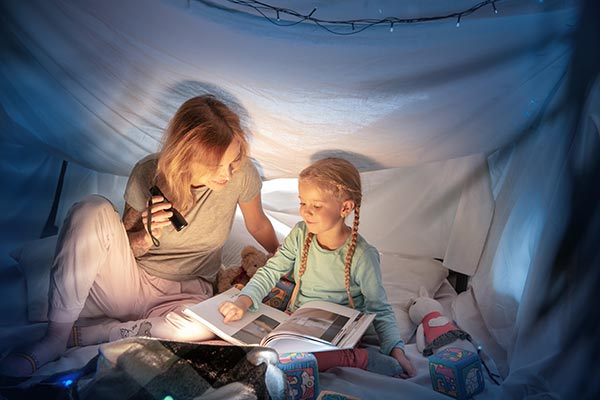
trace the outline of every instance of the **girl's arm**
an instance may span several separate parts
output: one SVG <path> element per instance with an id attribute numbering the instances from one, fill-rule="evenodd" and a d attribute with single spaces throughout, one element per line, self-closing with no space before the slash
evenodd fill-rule
<path id="1" fill-rule="evenodd" d="M 279 246 L 279 242 L 272 225 L 270 221 L 265 214 L 262 205 L 261 195 L 259 192 L 253 199 L 247 202 L 239 204 L 244 220 L 246 228 L 248 231 L 269 253 L 274 254 Z"/>
<path id="2" fill-rule="evenodd" d="M 249 308 L 252 312 L 258 308 L 257 306 L 268 293 L 272 290 L 283 275 L 294 269 L 295 262 L 297 255 L 300 230 L 297 224 L 285 238 L 281 247 L 273 257 L 269 258 L 264 266 L 258 269 L 256 273 L 244 287 L 240 293 L 248 297 L 253 301 Z"/>
<path id="3" fill-rule="evenodd" d="M 381 352 L 389 355 L 395 358 L 401 366 L 404 372 L 401 377 L 406 379 L 415 376 L 416 372 L 412 364 L 405 354 L 404 349 L 404 343 L 400 335 L 395 314 L 387 298 L 382 281 L 378 254 L 376 251 L 374 256 L 366 257 L 364 268 L 359 275 L 361 291 L 365 299 L 365 304 L 368 311 L 378 313 L 374 321 L 374 325 L 381 342 Z"/>
<path id="4" fill-rule="evenodd" d="M 379 337 L 381 345 L 381 352 L 387 355 L 391 355 L 392 351 L 395 347 L 402 347 L 404 343 L 397 325 L 396 316 L 391 305 L 388 300 L 382 281 L 379 258 L 379 254 L 374 247 L 369 247 L 359 255 L 354 267 L 356 276 L 353 273 L 353 277 L 356 281 L 364 298 L 365 308 L 367 312 L 375 313 L 376 317 L 373 322 L 376 331 Z"/>
<path id="5" fill-rule="evenodd" d="M 226 301 L 219 305 L 219 311 L 224 317 L 225 323 L 241 319 L 247 310 L 256 311 L 257 305 L 275 285 L 282 275 L 290 271 L 294 265 L 296 244 L 298 232 L 298 228 L 296 226 L 285 239 L 280 251 L 268 260 L 265 266 L 261 267 L 244 287 L 234 302 Z"/>

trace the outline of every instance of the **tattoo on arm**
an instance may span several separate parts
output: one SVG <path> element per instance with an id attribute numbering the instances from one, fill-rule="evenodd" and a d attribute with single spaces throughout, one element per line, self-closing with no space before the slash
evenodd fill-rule
<path id="1" fill-rule="evenodd" d="M 126 230 L 133 253 L 137 257 L 146 253 L 150 247 L 152 243 L 149 239 L 149 235 L 143 225 L 141 217 L 142 213 L 136 210 L 128 204 L 126 204 L 123 216 L 123 223 Z"/>

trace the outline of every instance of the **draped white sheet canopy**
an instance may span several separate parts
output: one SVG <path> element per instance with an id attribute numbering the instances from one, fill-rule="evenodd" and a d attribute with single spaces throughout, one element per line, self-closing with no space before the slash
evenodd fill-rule
<path id="1" fill-rule="evenodd" d="M 286 223 L 297 217 L 294 195 L 279 197 L 278 192 L 293 192 L 295 175 L 314 159 L 332 154 L 353 160 L 365 177 L 365 213 L 361 222 L 362 233 L 383 251 L 442 258 L 449 268 L 471 275 L 469 305 L 479 310 L 495 346 L 491 351 L 499 369 L 517 394 L 528 388 L 538 393 L 566 391 L 570 377 L 559 383 L 543 362 L 557 362 L 564 315 L 558 314 L 541 333 L 526 330 L 569 215 L 570 160 L 575 154 L 584 169 L 598 136 L 599 114 L 598 85 L 592 87 L 594 72 L 573 77 L 576 43 L 574 39 L 583 6 L 580 1 L 541 0 L 488 2 L 471 13 L 475 1 L 306 1 L 271 2 L 277 7 L 257 10 L 238 1 L 132 0 L 40 0 L 0 3 L 0 141 L 3 190 L 2 266 L 11 265 L 10 250 L 41 236 L 54 204 L 57 212 L 49 224 L 59 226 L 71 204 L 89 193 L 102 193 L 123 210 L 122 194 L 128 173 L 138 159 L 159 149 L 162 132 L 175 110 L 187 97 L 212 92 L 238 111 L 251 140 L 251 154 L 265 181 L 265 209 L 274 220 Z M 588 79 L 591 97 L 570 98 L 573 78 Z M 317 21 L 348 21 L 367 18 L 382 22 L 361 29 Z M 54 198 L 64 159 L 68 164 L 58 200 Z M 452 17 L 409 23 L 388 18 L 424 18 L 448 15 Z M 283 11 L 283 7 L 318 20 L 303 19 Z M 469 186 L 484 173 L 486 186 Z M 441 193 L 448 193 L 449 203 L 435 202 Z"/>

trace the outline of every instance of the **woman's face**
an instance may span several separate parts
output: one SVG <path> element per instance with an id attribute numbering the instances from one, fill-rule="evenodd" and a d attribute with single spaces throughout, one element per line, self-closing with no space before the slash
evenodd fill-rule
<path id="1" fill-rule="evenodd" d="M 234 140 L 226 150 L 216 170 L 207 172 L 207 169 L 199 163 L 192 167 L 192 186 L 196 187 L 205 186 L 214 191 L 220 191 L 225 187 L 231 178 L 233 173 L 239 166 L 242 158 L 240 144 L 239 140 Z"/>

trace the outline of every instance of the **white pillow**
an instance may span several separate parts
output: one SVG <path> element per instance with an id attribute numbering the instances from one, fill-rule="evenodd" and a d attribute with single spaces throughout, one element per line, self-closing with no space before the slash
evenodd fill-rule
<path id="1" fill-rule="evenodd" d="M 422 285 L 433 296 L 447 277 L 449 272 L 440 262 L 432 258 L 407 256 L 388 253 L 380 253 L 382 278 L 387 297 L 394 310 L 402 338 L 408 344 L 416 329 L 416 325 L 409 319 L 408 310 L 411 299 L 417 297 L 419 289 Z"/>
<path id="2" fill-rule="evenodd" d="M 27 307 L 28 319 L 32 322 L 40 322 L 47 321 L 50 273 L 55 253 L 57 239 L 56 235 L 27 242 L 20 250 L 10 255 L 18 262 L 19 266 L 25 277 L 27 296 Z"/>

